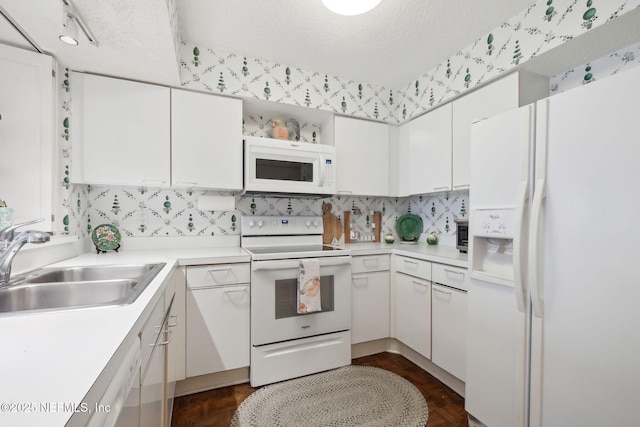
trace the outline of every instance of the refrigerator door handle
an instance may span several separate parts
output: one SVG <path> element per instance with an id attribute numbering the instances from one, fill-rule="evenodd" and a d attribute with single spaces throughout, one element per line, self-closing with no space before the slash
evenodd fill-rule
<path id="1" fill-rule="evenodd" d="M 541 237 L 541 224 L 543 203 L 546 198 L 546 187 L 545 179 L 537 179 L 536 182 L 534 195 L 532 205 L 532 214 L 530 226 L 529 268 L 530 270 L 531 298 L 534 315 L 539 318 L 543 318 L 544 308 L 544 298 L 542 285 L 539 282 L 539 272 L 540 268 L 539 261 L 539 248 Z"/>
<path id="2" fill-rule="evenodd" d="M 517 224 L 515 232 L 513 250 L 514 285 L 515 291 L 516 305 L 519 312 L 525 313 L 526 307 L 526 301 L 525 280 L 524 276 L 525 272 L 524 266 L 526 261 L 523 256 L 526 252 L 524 245 L 524 241 L 523 237 L 525 233 L 523 229 L 526 223 L 524 216 L 528 193 L 529 182 L 525 180 L 520 182 L 516 212 L 516 218 Z"/>

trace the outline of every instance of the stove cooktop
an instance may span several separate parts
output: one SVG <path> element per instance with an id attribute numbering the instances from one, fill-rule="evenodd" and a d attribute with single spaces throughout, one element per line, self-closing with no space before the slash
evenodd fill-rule
<path id="1" fill-rule="evenodd" d="M 349 255 L 349 252 L 343 248 L 326 245 L 303 245 L 301 246 L 281 246 L 259 247 L 245 247 L 243 248 L 251 254 L 253 260 L 295 259 L 298 258 L 306 258 Z"/>

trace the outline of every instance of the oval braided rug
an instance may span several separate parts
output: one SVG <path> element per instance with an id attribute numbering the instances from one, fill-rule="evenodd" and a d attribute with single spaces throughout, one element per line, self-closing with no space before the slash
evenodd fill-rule
<path id="1" fill-rule="evenodd" d="M 428 409 L 426 401 L 418 389 L 407 380 L 393 373 L 380 368 L 352 365 L 309 376 L 268 385 L 257 390 L 244 400 L 234 414 L 229 427 L 297 427 L 378 426 L 425 427 L 428 417 Z"/>

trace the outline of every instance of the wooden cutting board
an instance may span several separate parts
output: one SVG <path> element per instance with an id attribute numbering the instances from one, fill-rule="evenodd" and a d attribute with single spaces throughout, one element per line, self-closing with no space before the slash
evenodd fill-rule
<path id="1" fill-rule="evenodd" d="M 340 219 L 331 213 L 332 207 L 332 203 L 323 203 L 322 207 L 323 213 L 322 217 L 323 221 L 323 243 L 327 244 L 332 242 L 335 237 L 336 240 L 340 240 L 342 233 L 342 225 Z"/>

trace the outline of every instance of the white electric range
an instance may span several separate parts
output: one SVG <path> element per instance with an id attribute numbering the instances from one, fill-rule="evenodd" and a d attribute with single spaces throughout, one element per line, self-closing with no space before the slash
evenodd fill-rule
<path id="1" fill-rule="evenodd" d="M 250 380 L 252 386 L 258 386 L 351 364 L 351 340 L 350 335 L 351 313 L 351 257 L 348 250 L 322 244 L 323 227 L 322 217 L 296 216 L 243 216 L 241 222 L 241 246 L 251 254 L 251 357 Z M 301 314 L 297 312 L 299 266 L 306 260 L 317 260 L 320 272 L 321 311 Z"/>

